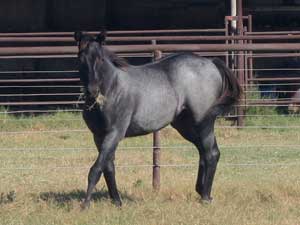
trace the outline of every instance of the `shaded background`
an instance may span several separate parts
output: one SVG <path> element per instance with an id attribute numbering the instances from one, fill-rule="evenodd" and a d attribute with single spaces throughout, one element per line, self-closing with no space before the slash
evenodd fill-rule
<path id="1" fill-rule="evenodd" d="M 138 29 L 189 28 L 213 28 L 224 27 L 224 15 L 230 15 L 230 0 L 166 0 L 164 1 L 158 0 L 75 0 L 11 0 L 9 1 L 0 1 L 0 32 L 22 32 L 47 31 L 97 30 L 105 27 L 109 30 Z M 244 15 L 252 14 L 254 21 L 254 29 L 259 30 L 287 28 L 295 29 L 299 29 L 300 13 L 300 0 L 249 0 L 243 2 L 244 6 Z"/>

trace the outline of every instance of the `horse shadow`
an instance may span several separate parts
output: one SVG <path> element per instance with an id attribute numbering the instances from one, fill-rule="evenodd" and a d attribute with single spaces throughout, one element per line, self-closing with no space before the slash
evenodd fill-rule
<path id="1" fill-rule="evenodd" d="M 72 190 L 74 191 L 66 192 L 43 192 L 38 195 L 39 199 L 45 202 L 49 203 L 53 203 L 59 206 L 65 206 L 71 204 L 73 201 L 82 202 L 86 195 L 86 192 L 83 190 Z M 92 195 L 92 201 L 97 202 L 108 200 L 110 200 L 110 197 L 107 191 L 99 190 L 101 191 L 95 191 Z M 124 193 L 120 193 L 121 199 L 127 201 L 131 202 L 135 202 L 136 200 L 128 194 L 125 191 Z"/>

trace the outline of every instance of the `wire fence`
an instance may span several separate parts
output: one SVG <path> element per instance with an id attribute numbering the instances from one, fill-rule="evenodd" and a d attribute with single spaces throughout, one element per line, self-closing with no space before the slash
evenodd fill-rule
<path id="1" fill-rule="evenodd" d="M 24 147 L 0 147 L 0 154 L 7 152 L 23 152 L 22 157 L 24 157 L 24 153 L 41 152 L 79 152 L 92 151 L 96 152 L 96 147 L 30 147 L 22 146 Z M 298 144 L 250 144 L 220 145 L 220 148 L 224 150 L 244 150 L 246 149 L 256 151 L 259 149 L 267 149 L 271 150 L 278 149 L 285 149 L 285 151 L 291 150 L 292 151 L 299 152 L 300 146 L 300 139 L 298 138 Z M 7 131 L 0 132 L 0 138 L 9 135 L 13 136 L 24 135 L 29 135 L 46 134 L 44 135 L 63 133 L 73 134 L 76 133 L 91 133 L 86 129 L 54 129 L 41 130 Z M 159 146 L 147 145 L 120 146 L 117 151 L 126 151 L 130 154 L 130 150 L 146 150 L 150 151 L 154 148 L 160 148 L 164 151 L 169 150 L 195 150 L 195 146 L 191 145 L 184 145 L 177 144 L 173 145 L 163 145 Z M 293 161 L 295 162 L 280 163 L 276 162 L 268 163 L 259 162 L 253 163 L 246 162 L 236 163 L 221 163 L 221 165 L 228 167 L 249 167 L 262 166 L 271 167 L 294 166 L 299 166 L 300 162 Z M 272 126 L 268 125 L 264 126 L 254 126 L 248 125 L 243 127 L 233 126 L 221 126 L 219 125 L 215 127 L 223 132 L 227 129 L 233 129 L 239 131 L 249 129 L 262 129 L 273 130 L 280 129 L 289 130 L 300 129 L 300 126 L 291 125 L 281 126 Z M 78 118 L 74 119 L 73 118 L 59 119 L 54 119 L 36 118 L 32 117 L 28 118 L 15 118 L 4 118 L 0 120 L 0 123 L 15 122 L 25 121 L 31 123 L 36 121 L 41 122 L 65 121 L 66 123 L 70 123 L 74 121 L 81 122 L 83 123 L 83 120 Z M 39 168 L 23 167 L 18 167 L 8 168 L 0 167 L 0 170 L 7 170 L 11 171 L 18 170 L 37 170 L 42 169 L 50 170 L 54 168 L 40 167 Z M 159 166 L 163 168 L 166 167 L 174 168 L 183 167 L 196 167 L 196 163 L 192 164 L 188 163 L 189 164 L 163 164 Z M 293 118 L 297 118 L 300 116 L 284 115 L 280 115 L 245 115 L 248 117 L 260 117 L 264 118 L 268 116 L 272 118 L 276 117 Z M 126 168 L 153 167 L 153 164 L 135 164 L 131 165 L 118 165 L 117 168 Z M 65 169 L 86 169 L 89 167 L 81 167 L 73 166 L 71 167 L 59 166 L 54 169 L 62 170 Z M 66 112 L 79 113 L 80 110 L 49 110 L 46 112 Z M 44 159 L 40 155 L 37 159 L 38 160 Z M 17 114 L 21 112 L 15 112 L 12 114 Z M 168 126 L 167 130 L 172 128 Z M 9 114 L 13 112 L 5 112 Z M 18 159 L 20 159 L 19 155 Z"/>
<path id="2" fill-rule="evenodd" d="M 289 163 L 220 163 L 220 166 L 227 167 L 253 167 L 251 168 L 260 167 L 296 167 L 300 166 L 300 162 L 293 162 Z M 58 166 L 54 167 L 40 167 L 34 168 L 30 167 L 26 167 L 4 168 L 0 168 L 0 172 L 7 171 L 21 171 L 44 170 L 48 170 L 52 171 L 63 170 L 89 170 L 90 168 L 91 167 L 81 166 L 83 167 L 77 166 L 78 167 L 72 166 L 71 167 L 65 166 Z M 189 167 L 190 168 L 194 168 L 198 167 L 198 166 L 197 162 L 193 164 L 161 164 L 160 167 L 163 168 L 180 168 L 180 169 Z M 153 165 L 151 164 L 137 164 L 133 165 L 117 165 L 114 167 L 122 169 L 143 168 L 148 169 L 153 167 Z"/>
<path id="3" fill-rule="evenodd" d="M 30 122 L 31 121 L 49 122 L 60 121 L 78 121 L 82 123 L 84 123 L 85 122 L 81 119 L 72 118 L 58 119 L 60 118 L 53 119 L 45 118 L 33 117 L 23 118 L 25 117 L 17 118 L 7 117 L 7 115 L 11 115 L 15 114 L 15 115 L 19 114 L 28 113 L 36 113 L 36 111 L 31 112 L 33 111 L 29 110 L 31 111 L 24 111 L 15 113 L 9 112 L 11 113 L 7 112 L 6 114 L 3 113 L 5 118 L 0 118 L 0 121 L 4 123 L 16 123 L 24 121 Z M 272 114 L 268 115 L 269 114 L 251 114 L 241 115 L 235 114 L 237 115 L 230 115 L 220 116 L 217 118 L 236 118 L 237 116 L 241 116 L 251 118 L 261 118 L 265 117 L 280 118 L 300 118 L 300 115 L 296 114 L 287 114 L 289 115 L 284 114 L 280 114 L 276 115 Z M 50 113 L 55 113 L 55 109 L 49 112 L 49 110 L 44 110 L 46 111 L 37 111 L 45 114 Z M 76 111 L 70 111 L 73 112 L 77 112 L 75 113 L 83 112 L 80 110 Z M 164 129 L 168 129 L 168 126 L 167 128 Z"/>
<path id="4" fill-rule="evenodd" d="M 47 147 L 19 147 L 17 148 L 13 147 L 11 148 L 0 148 L 0 151 L 4 151 L 8 152 L 11 151 L 29 151 L 27 152 L 36 151 L 96 151 L 96 147 L 79 147 L 81 148 L 75 147 L 57 147 L 53 148 Z M 262 149 L 266 148 L 269 149 L 280 148 L 291 149 L 295 150 L 300 151 L 300 144 L 288 144 L 284 145 L 276 144 L 270 145 L 272 144 L 250 145 L 246 144 L 244 145 L 220 145 L 219 147 L 223 149 L 229 149 L 231 150 L 236 149 L 240 150 L 241 149 L 249 149 L 258 148 Z M 181 150 L 179 151 L 195 149 L 196 147 L 192 145 L 178 145 L 180 144 L 172 146 L 168 145 L 154 146 L 151 145 L 147 146 L 124 146 L 118 147 L 118 151 L 121 150 L 121 151 L 136 150 L 152 150 L 153 148 L 157 148 L 159 147 L 163 149 L 170 150 Z"/>
<path id="5" fill-rule="evenodd" d="M 31 131 L 33 130 L 19 131 L 4 131 L 0 132 L 0 134 L 1 136 L 6 135 L 19 135 L 38 134 L 49 134 L 68 133 L 89 133 L 90 131 L 86 129 L 64 129 L 56 130 L 52 129 L 54 130 L 37 130 Z M 300 126 L 290 126 L 292 125 L 284 126 L 271 126 L 265 125 L 267 126 L 215 126 L 216 129 L 262 129 L 266 130 L 267 129 L 272 129 L 270 130 L 278 129 L 282 130 L 283 129 L 289 129 L 296 130 L 300 129 Z M 170 127 L 168 128 L 164 128 L 167 129 L 173 129 Z"/>
<path id="6" fill-rule="evenodd" d="M 277 65 L 273 67 L 267 66 L 262 68 L 247 64 L 250 59 L 254 61 L 269 58 L 291 57 L 298 58 L 300 53 L 290 52 L 281 53 L 277 52 L 267 53 L 251 52 L 224 51 L 220 52 L 197 52 L 198 55 L 213 57 L 219 56 L 230 61 L 234 65 L 232 69 L 234 73 L 245 72 L 245 83 L 241 84 L 247 97 L 245 102 L 238 103 L 235 107 L 242 107 L 250 110 L 245 114 L 234 113 L 220 118 L 231 119 L 239 117 L 251 120 L 262 120 L 261 124 L 254 121 L 243 126 L 218 124 L 215 128 L 221 132 L 237 131 L 237 135 L 242 132 L 250 132 L 260 130 L 265 130 L 265 137 L 269 131 L 288 132 L 288 136 L 297 135 L 295 142 L 281 144 L 277 143 L 251 143 L 251 140 L 239 140 L 239 144 L 228 145 L 224 144 L 219 145 L 222 150 L 246 150 L 257 151 L 264 149 L 271 151 L 275 149 L 281 149 L 290 150 L 296 153 L 300 152 L 300 139 L 297 134 L 300 124 L 296 121 L 300 116 L 296 114 L 291 114 L 284 112 L 269 114 L 270 112 L 260 112 L 261 108 L 266 109 L 275 107 L 279 109 L 286 108 L 293 104 L 297 106 L 300 102 L 300 98 L 294 96 L 300 89 L 300 68 L 293 65 L 288 67 Z M 19 101 L 27 103 L 30 99 L 39 98 L 38 104 L 43 101 L 48 102 L 55 101 L 49 98 L 64 97 L 70 97 L 74 101 L 69 101 L 67 109 L 30 109 L 26 110 L 21 107 L 17 110 L 13 108 L 5 108 L 0 110 L 0 138 L 26 136 L 33 137 L 38 135 L 75 134 L 90 134 L 87 128 L 69 128 L 57 129 L 48 127 L 37 130 L 29 126 L 11 128 L 6 124 L 25 122 L 34 124 L 38 121 L 39 123 L 48 122 L 73 123 L 78 122 L 85 124 L 81 118 L 40 118 L 34 116 L 40 114 L 74 113 L 78 114 L 82 111 L 79 106 L 82 102 L 78 100 L 83 87 L 79 82 L 78 70 L 62 69 L 49 70 L 47 67 L 45 70 L 26 69 L 18 70 L 7 70 L 0 71 L 0 95 L 1 103 L 10 102 L 10 107 Z M 28 157 L 26 153 L 37 152 L 73 152 L 96 151 L 95 147 L 81 147 L 76 146 L 66 147 L 46 147 L 42 143 L 38 146 L 22 146 L 6 147 L 0 146 L 0 155 L 12 152 L 21 152 L 19 157 Z M 24 166 L 10 165 L 6 168 L 0 165 L 0 171 L 14 172 L 19 171 L 36 171 L 87 170 L 88 166 Z M 229 167 L 254 168 L 259 167 L 300 167 L 300 161 L 294 160 L 287 162 L 249 162 L 249 161 L 234 163 L 221 162 L 220 166 Z M 176 144 L 159 146 L 145 145 L 119 146 L 118 150 L 130 152 L 129 150 L 152 150 L 159 147 L 163 150 L 188 150 L 195 149 L 194 145 L 184 145 Z M 1 56 L 0 58 L 7 60 L 21 59 L 25 61 L 29 59 L 36 59 L 41 60 L 50 58 L 54 60 L 65 58 L 75 58 L 73 54 L 68 55 L 36 56 Z M 192 168 L 197 167 L 199 163 L 163 163 L 158 166 L 164 168 Z M 136 59 L 153 57 L 152 53 L 122 53 L 121 56 Z M 152 168 L 154 164 L 120 164 L 115 167 L 122 169 L 131 168 Z M 236 68 L 235 59 L 243 55 L 247 66 L 243 68 Z M 276 124 L 276 120 L 286 119 L 286 121 Z M 254 108 L 260 108 L 257 112 L 250 112 Z M 260 77 L 256 78 L 251 77 L 250 73 Z M 264 100 L 262 93 L 268 96 Z M 276 79 L 269 79 L 275 74 Z M 14 101 L 7 100 L 15 97 Z M 37 160 L 44 158 L 40 155 Z M 166 130 L 173 129 L 167 126 Z M 33 116 L 23 116 L 27 114 L 33 115 Z M 52 75 L 56 78 L 49 79 Z M 170 53 L 162 53 L 166 56 Z M 66 74 L 71 75 L 66 78 Z M 284 95 L 279 98 L 279 94 Z"/>

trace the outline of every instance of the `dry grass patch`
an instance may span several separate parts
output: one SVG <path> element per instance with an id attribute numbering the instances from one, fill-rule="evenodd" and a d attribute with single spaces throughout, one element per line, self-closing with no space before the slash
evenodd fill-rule
<path id="1" fill-rule="evenodd" d="M 167 165 L 190 164 L 185 167 L 161 167 L 161 189 L 159 193 L 152 192 L 152 167 L 142 166 L 152 164 L 152 134 L 145 137 L 127 139 L 121 143 L 116 157 L 117 171 L 118 184 L 124 204 L 122 209 L 115 208 L 110 202 L 103 179 L 98 185 L 91 208 L 81 213 L 79 206 L 85 192 L 88 170 L 97 155 L 90 132 L 35 133 L 0 135 L 0 148 L 5 149 L 0 151 L 0 224 L 48 224 L 76 224 L 80 225 L 105 224 L 147 225 L 160 224 L 248 225 L 298 225 L 300 216 L 300 181 L 299 177 L 300 161 L 300 151 L 291 145 L 300 145 L 299 133 L 294 129 L 276 129 L 272 130 L 258 129 L 217 129 L 218 142 L 221 147 L 221 158 L 218 168 L 213 189 L 214 202 L 210 205 L 203 205 L 194 189 L 197 173 L 198 153 L 196 149 L 180 137 L 174 130 L 167 128 L 161 132 L 162 142 L 162 152 L 161 163 Z M 25 118 L 16 122 L 0 122 L 2 131 L 34 131 L 86 129 L 79 114 L 59 114 L 47 117 Z M 278 121 L 282 124 L 299 122 L 289 118 L 288 121 Z M 17 151 L 22 148 L 26 150 Z"/>

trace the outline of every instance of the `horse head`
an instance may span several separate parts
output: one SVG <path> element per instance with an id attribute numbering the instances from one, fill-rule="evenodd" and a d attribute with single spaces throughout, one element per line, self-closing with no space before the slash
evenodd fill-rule
<path id="1" fill-rule="evenodd" d="M 99 69 L 104 61 L 104 52 L 102 47 L 104 44 L 106 36 L 106 32 L 102 31 L 96 36 L 83 32 L 74 32 L 74 38 L 76 41 L 78 46 L 79 52 L 78 51 L 79 65 L 80 81 L 82 82 L 85 88 L 92 97 L 97 97 L 99 93 L 99 88 L 101 80 L 101 76 L 99 73 Z"/>

